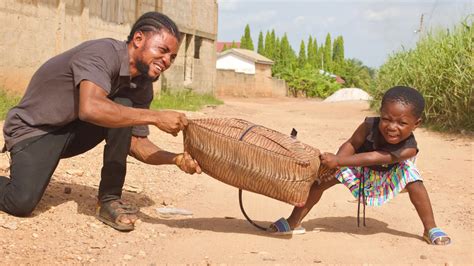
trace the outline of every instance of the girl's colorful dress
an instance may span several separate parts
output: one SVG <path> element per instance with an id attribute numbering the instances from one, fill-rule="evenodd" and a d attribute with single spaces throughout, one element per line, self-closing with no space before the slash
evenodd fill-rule
<path id="1" fill-rule="evenodd" d="M 379 206 L 385 203 L 394 197 L 403 190 L 408 183 L 422 180 L 421 176 L 415 165 L 415 157 L 395 164 L 358 167 L 342 167 L 336 171 L 336 178 L 349 189 L 356 199 L 363 198 L 365 205 L 374 206 Z M 403 149 L 410 148 L 417 148 L 417 143 L 413 134 L 405 140 L 397 144 L 392 144 L 386 143 L 378 128 L 380 117 L 367 117 L 364 122 L 369 129 L 369 132 L 364 143 L 356 152 L 357 153 L 376 151 L 385 151 L 391 153 L 394 157 L 399 157 Z"/>

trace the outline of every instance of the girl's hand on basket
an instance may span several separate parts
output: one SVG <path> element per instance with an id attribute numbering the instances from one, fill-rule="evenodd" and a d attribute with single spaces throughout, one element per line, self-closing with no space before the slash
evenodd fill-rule
<path id="1" fill-rule="evenodd" d="M 176 156 L 175 161 L 176 165 L 183 171 L 189 174 L 193 174 L 195 173 L 199 174 L 203 172 L 202 171 L 197 161 L 191 157 L 189 153 L 185 152 Z"/>
<path id="2" fill-rule="evenodd" d="M 172 134 L 173 136 L 177 136 L 178 132 L 184 129 L 188 124 L 187 118 L 186 117 L 184 113 L 177 112 L 173 111 L 158 111 L 157 114 L 156 119 L 154 125 L 158 127 L 161 130 L 168 133 Z"/>
<path id="3" fill-rule="evenodd" d="M 337 155 L 330 153 L 325 152 L 320 155 L 320 157 L 321 163 L 331 169 L 338 167 L 338 160 Z"/>

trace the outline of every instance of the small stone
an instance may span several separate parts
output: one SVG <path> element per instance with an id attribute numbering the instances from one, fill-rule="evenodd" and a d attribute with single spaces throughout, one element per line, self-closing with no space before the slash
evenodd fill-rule
<path id="1" fill-rule="evenodd" d="M 64 193 L 67 194 L 71 194 L 72 190 L 73 189 L 69 187 L 65 187 L 64 189 Z"/>
<path id="2" fill-rule="evenodd" d="M 36 233 L 34 233 L 31 235 L 35 238 L 38 238 L 40 236 Z"/>
<path id="3" fill-rule="evenodd" d="M 134 193 L 141 193 L 143 190 L 143 188 L 138 186 L 130 185 L 125 185 L 123 189 L 123 190 Z"/>
<path id="4" fill-rule="evenodd" d="M 144 257 L 146 256 L 146 253 L 143 251 L 139 251 L 138 254 L 139 256 Z"/>
<path id="5" fill-rule="evenodd" d="M 15 222 L 6 222 L 8 223 L 1 224 L 1 226 L 7 229 L 14 230 L 18 229 L 18 224 Z"/>
<path id="6" fill-rule="evenodd" d="M 100 228 L 100 225 L 99 225 L 95 223 L 87 223 L 88 226 L 92 228 Z"/>
<path id="7" fill-rule="evenodd" d="M 427 256 L 426 255 L 422 255 L 421 254 L 420 259 L 426 260 L 427 258 Z"/>
<path id="8" fill-rule="evenodd" d="M 130 260 L 134 258 L 131 256 L 131 255 L 125 254 L 123 258 L 125 260 Z"/>

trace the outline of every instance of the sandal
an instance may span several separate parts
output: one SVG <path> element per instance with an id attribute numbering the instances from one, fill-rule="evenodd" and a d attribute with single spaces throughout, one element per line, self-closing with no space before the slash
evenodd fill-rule
<path id="1" fill-rule="evenodd" d="M 96 218 L 100 221 L 106 224 L 119 231 L 123 231 L 125 232 L 134 230 L 134 223 L 123 223 L 120 219 L 123 215 L 128 214 L 135 214 L 139 211 L 138 207 L 128 204 L 123 201 L 119 199 L 120 200 L 115 200 L 99 203 L 96 212 Z"/>
<path id="2" fill-rule="evenodd" d="M 423 236 L 424 240 L 429 244 L 436 245 L 447 245 L 451 243 L 451 238 L 441 229 L 436 227 L 429 230 L 428 234 L 425 233 Z M 439 241 L 438 243 L 436 242 Z"/>
<path id="3" fill-rule="evenodd" d="M 305 228 L 304 228 L 300 226 L 293 229 L 292 230 L 290 226 L 285 218 L 280 218 L 280 219 L 270 225 L 270 227 L 266 230 L 268 231 L 273 235 L 298 235 L 305 234 L 306 232 Z"/>

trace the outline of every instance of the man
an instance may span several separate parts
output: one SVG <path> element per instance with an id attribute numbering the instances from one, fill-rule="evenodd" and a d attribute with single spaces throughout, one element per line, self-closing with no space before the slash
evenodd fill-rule
<path id="1" fill-rule="evenodd" d="M 9 111 L 4 126 L 5 147 L 11 154 L 10 178 L 0 177 L 0 210 L 16 216 L 27 216 L 32 212 L 40 200 L 60 159 L 75 156 L 91 149 L 103 140 L 106 141 L 103 158 L 96 216 L 100 220 L 118 230 L 123 231 L 133 230 L 139 209 L 121 200 L 122 189 L 126 173 L 126 158 L 128 154 L 148 164 L 174 164 L 187 173 L 200 173 L 201 169 L 195 160 L 187 154 L 175 154 L 159 149 L 146 137 L 149 133 L 148 125 L 153 125 L 165 132 L 175 135 L 187 125 L 187 120 L 184 114 L 171 111 L 153 111 L 148 109 L 153 98 L 152 82 L 157 80 L 162 72 L 168 69 L 177 55 L 181 38 L 180 33 L 174 22 L 165 15 L 155 12 L 150 12 L 141 16 L 135 23 L 126 42 L 109 39 L 88 41 L 47 61 L 34 74 L 20 103 Z"/>

